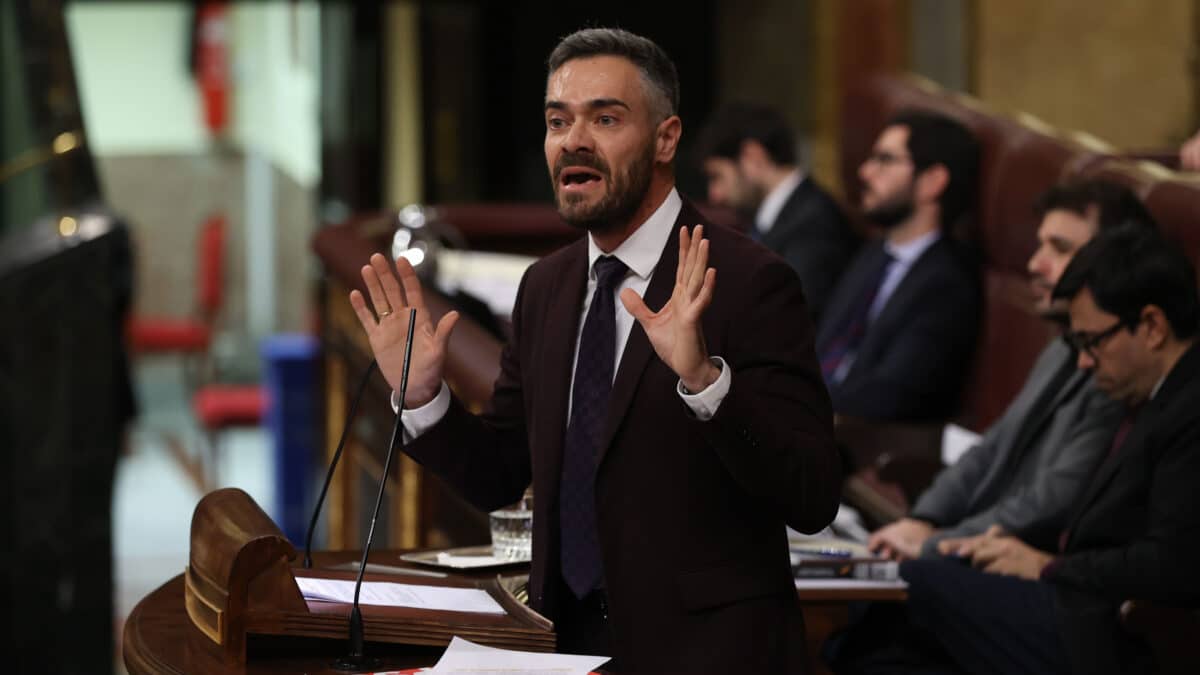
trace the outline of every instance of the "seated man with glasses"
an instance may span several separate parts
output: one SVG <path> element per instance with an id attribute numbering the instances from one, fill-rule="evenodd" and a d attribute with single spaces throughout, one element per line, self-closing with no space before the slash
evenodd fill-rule
<path id="1" fill-rule="evenodd" d="M 865 245 L 840 279 L 822 314 L 816 341 L 817 354 L 836 413 L 877 420 L 917 422 L 947 419 L 957 411 L 959 396 L 975 347 L 979 321 L 980 297 L 977 265 L 945 231 L 973 207 L 979 151 L 975 139 L 963 125 L 945 116 L 925 111 L 904 111 L 889 120 L 860 170 L 863 214 L 885 234 L 882 239 Z"/>
<path id="2" fill-rule="evenodd" d="M 931 661 L 946 657 L 959 667 L 984 672 L 1059 673 L 1153 672 L 1149 647 L 1118 627 L 1118 608 L 1125 599 L 1137 599 L 1175 606 L 1200 607 L 1200 537 L 1200 350 L 1196 346 L 1200 309 L 1194 268 L 1176 247 L 1144 229 L 1120 228 L 1100 234 L 1076 254 L 1053 293 L 1069 303 L 1070 330 L 1065 338 L 1077 351 L 1077 367 L 1091 372 L 1095 385 L 1123 406 L 1123 418 L 1054 546 L 1040 549 L 998 530 L 974 537 L 941 541 L 938 548 L 952 559 L 904 561 L 899 572 L 909 584 L 908 613 L 922 648 L 907 651 L 904 667 L 912 668 L 914 652 Z M 862 672 L 896 672 L 898 665 L 877 663 Z"/>

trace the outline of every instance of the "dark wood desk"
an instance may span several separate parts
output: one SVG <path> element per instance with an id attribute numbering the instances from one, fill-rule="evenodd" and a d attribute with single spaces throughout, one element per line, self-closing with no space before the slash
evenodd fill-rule
<path id="1" fill-rule="evenodd" d="M 184 607 L 184 578 L 180 574 L 152 592 L 135 606 L 125 624 L 123 643 L 123 658 L 130 675 L 201 675 L 230 672 L 214 658 L 204 642 L 205 638 L 191 623 Z M 278 638 L 256 638 L 248 643 L 248 665 L 240 673 L 247 675 L 270 675 L 281 673 L 333 674 L 332 661 L 345 653 L 346 641 Z M 903 601 L 906 593 L 899 589 L 851 588 L 838 589 L 802 589 L 798 591 L 805 613 L 809 654 L 816 655 L 825 638 L 848 621 L 848 603 L 856 601 Z M 368 644 L 368 654 L 384 659 L 384 667 L 390 670 L 428 666 L 436 662 L 444 649 L 440 647 L 375 644 Z M 322 567 L 357 559 L 355 552 L 315 553 L 315 566 Z M 397 551 L 382 551 L 372 555 L 372 562 L 403 567 L 414 567 L 397 561 Z M 407 583 L 421 583 L 419 576 L 397 576 L 395 580 Z M 490 572 L 478 572 L 464 576 L 488 576 Z M 816 663 L 814 673 L 825 672 Z M 521 568 L 511 568 L 513 574 L 522 573 Z"/>
<path id="2" fill-rule="evenodd" d="M 184 578 L 180 574 L 151 593 L 136 606 L 126 621 L 123 639 L 123 658 L 130 675 L 201 675 L 230 672 L 227 667 L 214 660 L 201 641 L 207 639 L 192 626 L 184 607 Z M 249 661 L 243 673 L 247 675 L 270 675 L 286 673 L 341 674 L 332 667 L 332 662 L 346 652 L 346 641 L 303 639 L 262 639 L 249 642 Z M 384 667 L 388 670 L 429 666 L 435 663 L 443 651 L 440 647 L 369 644 L 368 654 L 384 659 Z"/>
<path id="3" fill-rule="evenodd" d="M 126 620 L 123 637 L 123 658 L 130 675 L 201 675 L 230 672 L 229 668 L 214 658 L 206 637 L 192 625 L 184 605 L 184 574 L 171 579 L 139 602 Z M 303 638 L 252 637 L 247 645 L 248 662 L 245 669 L 237 672 L 247 675 L 264 675 L 282 673 L 330 674 L 340 672 L 332 669 L 332 662 L 346 653 L 347 641 Z M 384 660 L 382 671 L 429 666 L 435 663 L 444 651 L 444 647 L 368 643 L 366 653 Z M 320 569 L 358 560 L 360 553 L 352 551 L 314 553 L 314 568 Z M 399 561 L 401 551 L 373 551 L 369 562 L 420 571 L 422 567 Z M 419 584 L 430 577 L 397 574 L 386 580 Z M 481 579 L 495 576 L 495 570 L 472 572 L 455 572 L 454 576 Z M 504 568 L 504 574 L 520 575 L 529 573 L 526 565 Z M 369 575 L 376 580 L 384 580 L 381 576 Z"/>

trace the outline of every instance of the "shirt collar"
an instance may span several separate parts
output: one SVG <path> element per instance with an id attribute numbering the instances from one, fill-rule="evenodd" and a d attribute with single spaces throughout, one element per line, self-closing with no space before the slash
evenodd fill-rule
<path id="1" fill-rule="evenodd" d="M 648 279 L 653 271 L 671 235 L 682 207 L 682 200 L 676 189 L 672 188 L 662 205 L 611 253 L 642 279 Z M 588 239 L 588 272 L 590 280 L 595 280 L 594 262 L 603 254 L 589 232 Z"/>
<path id="2" fill-rule="evenodd" d="M 1147 400 L 1153 400 L 1156 396 L 1160 390 L 1166 379 L 1169 373 L 1162 375 L 1153 388 Z"/>
<path id="3" fill-rule="evenodd" d="M 898 262 L 905 266 L 910 266 L 930 247 L 942 236 L 940 229 L 926 233 L 917 238 L 902 244 L 894 244 L 889 241 L 884 241 L 884 250 Z"/>
<path id="4" fill-rule="evenodd" d="M 760 232 L 765 233 L 771 229 L 783 208 L 787 200 L 805 178 L 803 172 L 798 168 L 790 173 L 772 190 L 766 196 L 756 212 L 755 225 Z"/>

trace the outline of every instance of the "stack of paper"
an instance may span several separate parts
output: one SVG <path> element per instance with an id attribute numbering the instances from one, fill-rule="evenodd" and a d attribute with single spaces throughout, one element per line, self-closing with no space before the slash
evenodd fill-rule
<path id="1" fill-rule="evenodd" d="M 455 636 L 442 657 L 434 667 L 427 672 L 434 674 L 475 675 L 495 675 L 500 672 L 506 675 L 585 675 L 609 661 L 609 657 L 524 652 L 500 649 L 479 645 Z"/>

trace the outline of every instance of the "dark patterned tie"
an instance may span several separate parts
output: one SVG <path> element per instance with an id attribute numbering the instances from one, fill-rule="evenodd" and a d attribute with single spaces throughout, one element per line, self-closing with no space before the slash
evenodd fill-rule
<path id="1" fill-rule="evenodd" d="M 566 433 L 560 491 L 561 557 L 563 578 L 576 596 L 581 598 L 599 586 L 603 575 L 597 528 L 594 489 L 597 454 L 606 416 L 613 379 L 616 343 L 614 292 L 628 268 L 616 257 L 604 256 L 595 261 L 597 283 L 582 330 L 574 376 L 570 418 Z"/>
<path id="2" fill-rule="evenodd" d="M 827 342 L 819 357 L 822 373 L 827 385 L 838 384 L 835 380 L 836 373 L 846 357 L 855 352 L 864 338 L 869 319 L 869 311 L 876 298 L 888 270 L 895 259 L 889 253 L 881 249 L 866 277 L 864 285 L 860 288 L 854 309 L 843 326 L 842 330 Z"/>

